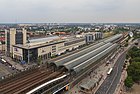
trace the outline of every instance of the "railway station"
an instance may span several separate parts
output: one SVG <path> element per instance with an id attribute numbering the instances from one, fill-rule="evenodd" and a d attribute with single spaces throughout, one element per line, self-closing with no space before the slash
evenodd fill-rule
<path id="1" fill-rule="evenodd" d="M 0 91 L 3 92 L 7 93 L 10 92 L 17 92 L 29 94 L 35 94 L 38 92 L 44 94 L 46 94 L 42 92 L 50 93 L 49 92 L 56 94 L 58 94 L 54 92 L 58 92 L 62 90 L 63 88 L 70 88 L 74 85 L 76 84 L 92 70 L 98 66 L 96 65 L 100 65 L 100 61 L 102 60 L 109 55 L 117 50 L 119 47 L 118 41 L 122 38 L 123 35 L 122 34 L 118 34 L 101 41 L 99 43 L 88 45 L 80 49 L 74 51 L 78 51 L 76 53 L 68 55 L 69 56 L 62 57 L 57 60 L 52 60 L 48 62 L 48 64 L 50 67 L 45 70 L 48 70 L 44 72 L 40 72 L 40 70 L 34 69 L 39 73 L 34 72 L 35 74 L 32 73 L 32 77 L 30 75 L 29 78 L 28 78 L 31 83 L 26 85 L 24 87 L 20 87 L 21 89 L 20 91 L 15 88 L 19 86 L 13 87 L 15 90 L 11 91 L 9 91 L 13 89 L 5 90 L 11 86 L 7 87 L 6 87 Z M 89 92 L 98 84 L 98 80 L 93 81 L 95 82 L 91 82 L 94 84 L 86 83 L 82 85 L 81 86 L 81 90 L 82 88 L 83 92 Z M 29 90 L 28 88 L 32 88 L 31 87 L 33 88 Z M 67 84 L 69 84 L 69 86 L 67 87 Z M 16 83 L 20 83 L 20 81 Z M 21 80 L 22 82 L 22 79 L 18 79 Z M 53 67 L 53 69 L 50 68 Z M 35 78 L 32 78 L 33 76 Z M 47 77 L 45 76 L 48 75 Z M 73 53 L 72 51 L 71 53 Z M 24 80 L 24 77 L 23 78 Z M 73 80 L 74 79 L 76 80 Z M 25 87 L 26 86 L 26 89 Z"/>
<path id="2" fill-rule="evenodd" d="M 35 39 L 25 38 L 27 37 L 26 32 L 28 32 L 24 29 L 18 29 L 12 28 L 8 30 L 6 30 L 6 54 L 12 57 L 13 59 L 22 63 L 22 62 L 27 63 L 33 63 L 39 60 L 40 58 L 44 63 L 50 58 L 58 56 L 67 52 L 70 51 L 80 48 L 89 43 L 91 43 L 95 41 L 103 38 L 103 33 L 99 32 L 98 32 L 85 33 L 81 35 L 57 36 L 52 36 L 41 38 L 33 38 Z M 18 38 L 21 37 L 22 39 Z"/>
<path id="3" fill-rule="evenodd" d="M 65 57 L 61 59 L 55 61 L 51 61 L 48 63 L 54 66 L 54 67 L 58 69 L 63 67 L 67 70 L 69 71 L 73 71 L 77 72 L 82 70 L 82 68 L 85 69 L 83 68 L 86 64 L 86 66 L 90 65 L 89 62 L 94 61 L 94 62 L 101 58 L 105 55 L 107 54 L 114 49 L 117 48 L 118 45 L 116 44 L 110 43 L 120 38 L 123 35 L 119 34 L 121 35 L 116 35 L 112 37 L 111 38 L 106 40 L 103 42 L 99 43 L 81 51 L 80 51 L 77 53 L 70 55 L 67 57 Z"/>

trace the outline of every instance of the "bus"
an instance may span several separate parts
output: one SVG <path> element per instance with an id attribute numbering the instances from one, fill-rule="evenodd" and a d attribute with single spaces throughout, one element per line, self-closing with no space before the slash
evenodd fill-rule
<path id="1" fill-rule="evenodd" d="M 107 73 L 109 76 L 111 72 L 112 72 L 113 68 L 110 68 L 108 72 Z"/>
<path id="2" fill-rule="evenodd" d="M 5 63 L 7 62 L 3 59 L 0 60 Z"/>

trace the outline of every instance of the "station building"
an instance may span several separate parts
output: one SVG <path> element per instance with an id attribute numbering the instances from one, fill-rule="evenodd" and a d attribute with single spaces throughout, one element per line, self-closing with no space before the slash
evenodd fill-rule
<path id="1" fill-rule="evenodd" d="M 11 28 L 5 31 L 5 52 L 7 56 L 11 56 L 13 53 L 13 45 L 18 44 L 26 44 L 26 39 L 27 41 L 26 36 L 26 30 L 24 28 L 22 29 Z"/>
<path id="2" fill-rule="evenodd" d="M 72 51 L 70 50 L 75 49 L 86 44 L 85 39 L 86 38 L 75 38 L 77 37 L 68 39 L 62 39 L 58 36 L 51 36 L 53 37 L 42 38 L 29 40 L 30 42 L 31 43 L 21 44 L 13 45 L 13 58 L 18 60 L 28 62 L 26 63 L 32 62 L 36 62 L 40 57 L 40 59 L 45 61 L 46 60 L 49 58 L 50 58 L 57 55 L 61 55 L 61 54 L 66 52 L 67 51 Z"/>
<path id="3" fill-rule="evenodd" d="M 79 36 L 78 38 L 76 35 L 72 36 L 69 35 L 65 36 L 52 36 L 54 35 L 47 37 L 41 38 L 27 39 L 27 33 L 25 29 L 18 29 L 12 28 L 8 30 L 7 29 L 5 33 L 6 43 L 5 49 L 6 54 L 12 57 L 12 58 L 21 62 L 28 63 L 32 62 L 36 62 L 40 59 L 45 62 L 45 61 L 54 56 L 60 55 L 66 52 L 66 51 L 70 51 L 74 49 L 78 48 L 86 44 L 88 43 L 86 42 L 92 42 L 99 39 L 103 38 L 102 35 L 102 33 L 98 32 L 89 34 L 92 36 L 87 35 L 90 33 L 86 34 L 86 33 Z M 91 40 L 88 40 L 89 39 Z"/>

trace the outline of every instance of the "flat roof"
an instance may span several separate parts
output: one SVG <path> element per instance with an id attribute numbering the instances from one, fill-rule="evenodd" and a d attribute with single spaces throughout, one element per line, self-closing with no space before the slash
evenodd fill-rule
<path id="1" fill-rule="evenodd" d="M 78 52 L 68 56 L 58 60 L 48 62 L 51 63 L 57 66 L 57 67 L 61 66 L 65 63 L 70 61 L 78 57 L 80 57 L 80 56 L 89 52 L 92 50 L 94 50 L 99 47 L 105 44 L 105 43 L 102 42 L 94 45 L 93 45 L 90 47 L 86 49 L 82 50 Z"/>
<path id="2" fill-rule="evenodd" d="M 24 44 L 17 44 L 12 46 L 24 49 L 27 49 L 38 48 L 47 46 L 56 44 L 61 43 L 65 43 L 77 40 L 84 39 L 82 38 L 72 38 L 68 39 L 70 38 L 66 39 L 62 39 L 58 36 L 51 36 L 53 37 L 48 37 L 44 38 L 32 39 L 28 41 L 31 43 L 27 43 L 23 45 Z"/>
<path id="3" fill-rule="evenodd" d="M 94 85 L 99 81 L 96 79 L 92 80 L 94 79 L 91 80 L 91 79 L 81 84 L 80 87 L 84 88 L 85 89 L 89 90 L 94 87 Z"/>
<path id="4" fill-rule="evenodd" d="M 112 43 L 108 43 L 106 44 L 101 46 L 96 49 L 92 50 L 89 52 L 87 52 L 87 53 L 80 56 L 79 57 L 72 60 L 63 64 L 62 67 L 63 65 L 66 69 L 70 70 L 76 66 L 87 60 L 91 58 L 102 51 L 103 51 L 108 48 L 108 47 L 112 45 Z"/>
<path id="5" fill-rule="evenodd" d="M 60 40 L 62 41 L 57 41 L 49 43 L 45 43 L 34 45 L 30 45 L 30 43 L 24 45 L 20 44 L 14 45 L 12 46 L 24 49 L 28 49 L 39 48 L 52 45 L 65 42 L 64 40 Z"/>
<path id="6" fill-rule="evenodd" d="M 30 43 L 43 42 L 47 42 L 59 39 L 61 38 L 58 36 L 52 36 L 50 37 L 42 38 L 30 39 L 29 41 Z"/>

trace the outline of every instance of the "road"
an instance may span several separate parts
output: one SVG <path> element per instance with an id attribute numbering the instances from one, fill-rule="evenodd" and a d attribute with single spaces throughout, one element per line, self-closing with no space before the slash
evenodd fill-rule
<path id="1" fill-rule="evenodd" d="M 14 69 L 15 68 L 10 67 L 7 65 L 3 63 L 2 62 L 0 59 L 0 79 L 4 76 L 14 73 L 16 73 L 18 71 Z"/>
<path id="2" fill-rule="evenodd" d="M 113 68 L 113 70 L 111 74 L 107 76 L 107 77 L 99 88 L 96 92 L 95 94 L 113 94 L 117 86 L 117 85 L 119 82 L 121 75 L 122 69 L 125 59 L 126 54 L 124 51 L 124 53 L 120 55 L 120 56 L 117 60 Z"/>
<path id="3" fill-rule="evenodd" d="M 116 88 L 117 88 L 117 85 L 120 81 L 121 76 L 122 72 L 122 67 L 123 67 L 126 55 L 126 52 L 131 48 L 134 46 L 134 42 L 137 40 L 133 41 L 132 44 L 131 42 L 129 46 L 128 44 L 128 47 L 124 49 L 124 50 L 117 60 L 114 66 L 112 73 L 107 77 L 99 88 L 96 92 L 95 94 L 113 94 L 114 93 Z"/>

